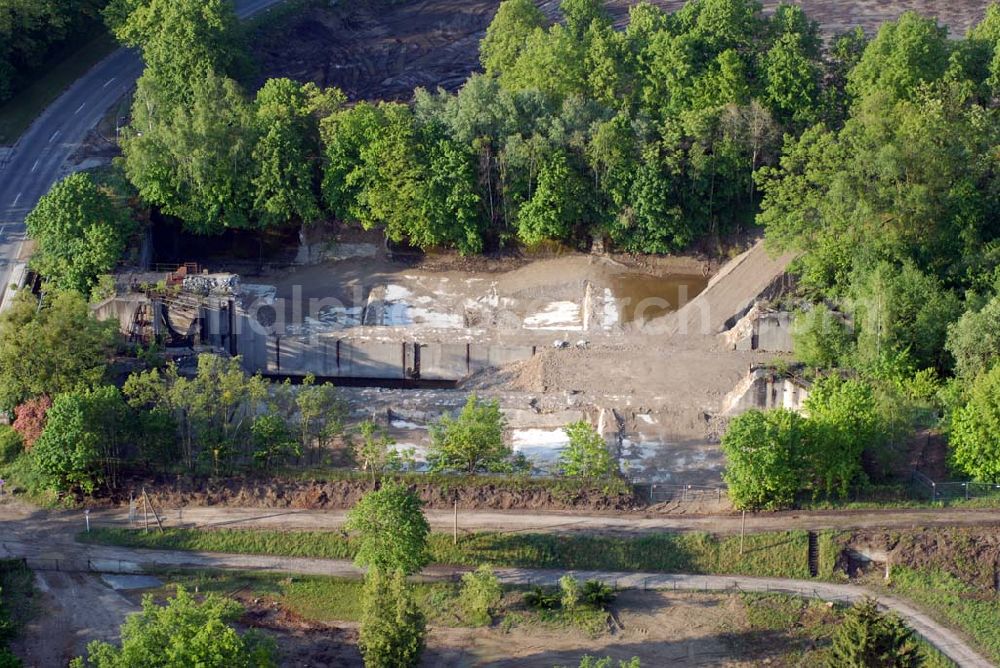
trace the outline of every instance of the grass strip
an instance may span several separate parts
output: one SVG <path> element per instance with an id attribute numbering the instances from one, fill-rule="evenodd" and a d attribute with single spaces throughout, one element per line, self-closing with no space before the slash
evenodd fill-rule
<path id="1" fill-rule="evenodd" d="M 970 586 L 952 575 L 941 571 L 927 571 L 898 566 L 893 568 L 890 591 L 901 595 L 919 605 L 940 622 L 963 631 L 996 663 L 1000 665 L 1000 597 L 994 591 L 987 591 Z"/>
<path id="2" fill-rule="evenodd" d="M 173 594 L 173 586 L 178 585 L 204 593 L 212 592 L 228 596 L 240 591 L 258 598 L 276 601 L 281 607 L 306 620 L 323 623 L 359 622 L 361 618 L 362 582 L 323 576 L 289 576 L 267 573 L 251 573 L 207 570 L 203 571 L 166 572 L 160 576 L 169 584 L 155 594 L 165 597 Z M 540 625 L 551 628 L 575 628 L 591 635 L 598 635 L 606 629 L 607 612 L 584 604 L 572 610 L 537 610 L 528 607 L 523 601 L 524 587 L 504 586 L 504 594 L 495 618 L 508 630 L 522 625 L 534 627 Z M 439 582 L 413 582 L 412 586 L 416 602 L 431 625 L 455 628 L 470 628 L 484 625 L 478 620 L 464 608 L 460 584 Z"/>
<path id="3" fill-rule="evenodd" d="M 739 536 L 722 537 L 701 533 L 665 533 L 631 537 L 588 535 L 483 532 L 466 535 L 454 546 L 450 534 L 431 534 L 430 541 L 431 561 L 436 564 L 474 566 L 485 563 L 500 567 L 663 572 L 702 574 L 738 574 L 803 579 L 809 577 L 807 532 L 802 531 L 747 534 L 742 557 Z M 163 533 L 114 528 L 98 528 L 79 537 L 86 542 L 144 548 L 336 559 L 353 559 L 357 546 L 355 539 L 338 532 L 292 532 L 233 529 L 220 530 L 168 529 Z"/>

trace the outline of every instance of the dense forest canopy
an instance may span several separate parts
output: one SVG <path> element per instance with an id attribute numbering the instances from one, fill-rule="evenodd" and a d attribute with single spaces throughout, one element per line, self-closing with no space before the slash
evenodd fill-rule
<path id="1" fill-rule="evenodd" d="M 47 57 L 70 40 L 100 25 L 101 10 L 108 0 L 0 0 L 0 103 L 6 101 L 28 82 L 28 78 Z"/>

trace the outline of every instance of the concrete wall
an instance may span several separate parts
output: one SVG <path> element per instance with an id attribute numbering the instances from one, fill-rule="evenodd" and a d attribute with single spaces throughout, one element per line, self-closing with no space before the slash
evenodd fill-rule
<path id="1" fill-rule="evenodd" d="M 734 415 L 753 409 L 763 410 L 777 408 L 784 408 L 800 411 L 809 393 L 808 385 L 797 379 L 778 376 L 772 369 L 762 368 L 751 371 L 723 401 L 723 415 Z"/>
<path id="2" fill-rule="evenodd" d="M 532 346 L 502 346 L 460 343 L 424 343 L 404 341 L 372 341 L 328 334 L 310 337 L 268 337 L 251 329 L 246 315 L 240 314 L 241 321 L 237 327 L 235 354 L 242 356 L 246 371 L 298 376 L 312 374 L 319 377 L 342 378 L 450 381 L 460 381 L 481 370 L 510 362 L 528 359 L 535 353 Z M 229 349 L 224 337 L 210 336 L 208 343 Z M 212 322 L 212 317 L 206 317 L 206 326 Z M 226 322 L 224 314 L 218 322 Z"/>
<path id="3" fill-rule="evenodd" d="M 793 314 L 785 311 L 767 311 L 756 304 L 748 313 L 729 330 L 722 335 L 728 346 L 735 350 L 758 350 L 772 352 L 793 352 L 793 342 L 791 333 Z"/>

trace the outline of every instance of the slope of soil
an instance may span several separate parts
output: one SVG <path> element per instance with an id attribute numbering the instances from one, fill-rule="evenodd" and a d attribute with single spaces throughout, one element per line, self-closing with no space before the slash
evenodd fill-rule
<path id="1" fill-rule="evenodd" d="M 224 480 L 205 480 L 162 483 L 152 481 L 136 483 L 135 489 L 145 488 L 155 508 L 180 508 L 190 506 L 203 506 L 312 509 L 350 509 L 365 494 L 375 488 L 373 482 L 361 479 L 318 481 L 283 481 L 279 479 L 262 480 L 231 478 Z M 456 499 L 462 509 L 524 509 L 620 511 L 636 508 L 638 501 L 629 495 L 606 494 L 598 490 L 579 490 L 536 482 L 511 480 L 508 484 L 483 481 L 471 484 L 457 478 L 444 484 L 440 481 L 410 485 L 428 508 L 451 509 Z"/>
<path id="2" fill-rule="evenodd" d="M 970 585 L 986 591 L 996 591 L 997 582 L 997 572 L 1000 567 L 1000 527 L 964 527 L 960 528 L 940 528 L 905 531 L 858 531 L 844 536 L 843 543 L 847 548 L 872 556 L 875 561 L 883 561 L 886 555 L 892 565 L 927 571 L 943 571 Z"/>

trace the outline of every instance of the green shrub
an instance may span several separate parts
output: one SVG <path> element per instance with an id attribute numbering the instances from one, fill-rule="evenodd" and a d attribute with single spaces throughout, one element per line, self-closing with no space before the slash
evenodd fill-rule
<path id="1" fill-rule="evenodd" d="M 426 626 L 424 617 L 418 608 L 402 572 L 397 571 L 390 575 L 376 569 L 369 572 L 365 582 L 359 644 L 366 668 L 407 668 L 417 665 L 425 644 Z"/>
<path id="2" fill-rule="evenodd" d="M 22 668 L 23 665 L 20 659 L 8 649 L 4 648 L 0 648 L 0 668 Z"/>
<path id="3" fill-rule="evenodd" d="M 608 605 L 615 599 L 616 595 L 612 587 L 598 580 L 587 580 L 584 584 L 582 590 L 582 596 L 585 602 L 597 608 L 602 609 Z"/>
<path id="4" fill-rule="evenodd" d="M 10 464 L 19 456 L 24 452 L 24 445 L 23 440 L 20 435 L 11 427 L 7 425 L 0 425 L 0 464 Z"/>
<path id="5" fill-rule="evenodd" d="M 490 566 L 483 564 L 473 572 L 464 574 L 462 578 L 461 598 L 463 607 L 473 622 L 478 625 L 488 625 L 492 620 L 492 616 L 501 601 L 503 592 L 500 582 Z"/>
<path id="6" fill-rule="evenodd" d="M 524 602 L 528 607 L 543 610 L 554 610 L 559 607 L 561 599 L 560 593 L 539 586 L 535 586 L 524 594 Z"/>
<path id="7" fill-rule="evenodd" d="M 884 668 L 915 668 L 922 664 L 922 655 L 913 633 L 896 614 L 879 612 L 876 600 L 867 599 L 854 605 L 846 612 L 843 620 L 833 637 L 827 664 L 831 668 L 878 666 Z"/>
<path id="8" fill-rule="evenodd" d="M 560 605 L 566 609 L 571 609 L 577 607 L 581 601 L 582 595 L 582 591 L 580 583 L 577 579 L 567 573 L 559 579 L 559 585 L 561 592 Z"/>

